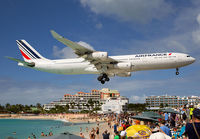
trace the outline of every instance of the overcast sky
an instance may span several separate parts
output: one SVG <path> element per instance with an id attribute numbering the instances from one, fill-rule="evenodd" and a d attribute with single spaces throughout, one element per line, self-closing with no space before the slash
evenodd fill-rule
<path id="1" fill-rule="evenodd" d="M 26 0 L 2 0 L 0 6 L 0 38 L 1 42 L 0 61 L 1 66 L 0 71 L 0 104 L 4 104 L 8 102 L 12 104 L 20 103 L 25 104 L 47 103 L 62 98 L 65 93 L 74 94 L 79 91 L 89 92 L 93 89 L 100 89 L 105 88 L 116 89 L 124 96 L 128 97 L 131 102 L 144 102 L 145 96 L 154 95 L 174 95 L 183 96 L 200 95 L 200 64 L 199 60 L 200 56 L 200 1 L 194 0 L 99 0 L 41 0 L 28 1 Z M 165 70 L 146 71 L 134 72 L 131 77 L 126 78 L 122 77 L 111 78 L 111 81 L 103 85 L 96 79 L 99 75 L 59 75 L 37 71 L 17 66 L 18 64 L 3 57 L 8 56 L 23 59 L 14 40 L 20 39 L 24 39 L 28 42 L 45 57 L 50 59 L 69 58 L 75 57 L 72 50 L 53 38 L 50 33 L 51 29 L 71 40 L 92 47 L 96 50 L 103 51 L 107 51 L 109 55 L 135 54 L 140 53 L 165 52 L 181 52 L 186 53 L 196 58 L 196 62 L 186 67 L 181 68 L 179 77 L 175 75 L 175 69 Z"/>

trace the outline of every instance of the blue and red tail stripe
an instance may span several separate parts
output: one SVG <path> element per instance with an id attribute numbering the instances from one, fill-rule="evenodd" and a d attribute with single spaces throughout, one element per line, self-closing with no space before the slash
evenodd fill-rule
<path id="1" fill-rule="evenodd" d="M 18 40 L 16 41 L 22 54 L 24 58 L 28 60 L 33 59 L 40 59 L 41 57 L 37 54 L 26 44 L 21 40 Z"/>

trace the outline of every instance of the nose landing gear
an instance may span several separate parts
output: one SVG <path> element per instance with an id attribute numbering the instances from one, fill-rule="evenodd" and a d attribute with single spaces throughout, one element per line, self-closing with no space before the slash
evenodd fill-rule
<path id="1" fill-rule="evenodd" d="M 99 81 L 103 84 L 107 81 L 107 82 L 111 79 L 106 75 L 108 74 L 104 74 L 100 75 L 97 79 Z"/>

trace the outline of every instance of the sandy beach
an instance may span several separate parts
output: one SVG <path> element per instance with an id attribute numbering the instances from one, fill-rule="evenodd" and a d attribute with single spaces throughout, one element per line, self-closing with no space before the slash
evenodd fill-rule
<path id="1" fill-rule="evenodd" d="M 79 123 L 92 123 L 94 123 L 90 125 L 90 124 L 88 126 L 88 130 L 87 130 L 83 128 L 81 132 L 82 132 L 86 139 L 89 139 L 90 130 L 91 131 L 94 127 L 95 131 L 98 126 L 99 128 L 99 137 L 95 137 L 98 139 L 104 138 L 102 137 L 102 133 L 107 129 L 110 134 L 111 139 L 114 138 L 114 134 L 112 126 L 111 128 L 110 128 L 107 123 L 107 119 L 101 119 L 93 116 L 89 116 L 89 114 L 49 114 L 41 115 L 43 114 L 38 115 L 18 114 L 3 114 L 5 115 L 1 115 L 0 118 L 2 119 L 6 118 L 7 119 L 18 119 L 35 120 L 40 120 L 38 119 L 45 120 L 59 120 L 64 122 Z M 80 132 L 74 133 L 79 136 L 80 134 Z M 99 126 L 98 124 L 99 122 Z"/>
<path id="2" fill-rule="evenodd" d="M 97 126 L 97 124 L 94 125 L 96 126 L 92 126 L 90 127 L 88 132 L 84 131 L 83 133 L 86 139 L 89 139 L 89 134 L 93 127 L 96 131 L 96 127 L 100 127 L 99 128 L 99 137 L 96 136 L 97 139 L 102 139 L 103 138 L 102 134 L 105 130 L 109 130 L 108 131 L 110 134 L 110 139 L 113 139 L 114 137 L 114 132 L 112 127 L 110 128 L 107 123 L 108 122 L 100 122 L 99 126 Z"/>

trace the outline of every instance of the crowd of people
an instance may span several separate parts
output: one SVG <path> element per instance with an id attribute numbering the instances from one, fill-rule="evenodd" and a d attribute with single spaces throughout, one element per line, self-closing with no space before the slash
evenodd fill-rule
<path id="1" fill-rule="evenodd" d="M 135 138 L 139 138 L 160 139 L 180 139 L 178 138 L 185 139 L 200 139 L 199 137 L 200 133 L 200 110 L 199 108 L 187 107 L 181 107 L 183 108 L 179 108 L 177 113 L 159 112 L 160 111 L 156 112 L 161 115 L 162 115 L 163 118 L 158 119 L 158 122 L 154 121 L 133 119 L 132 116 L 136 114 L 110 114 L 106 116 L 107 122 L 107 128 L 109 129 L 103 129 L 101 133 L 103 139 L 131 139 L 136 137 L 127 136 L 127 131 L 130 126 L 135 125 L 144 125 L 149 128 L 150 132 L 151 133 L 147 136 L 139 136 Z M 89 133 L 89 138 L 92 139 L 99 139 L 99 133 L 100 135 L 98 125 L 96 129 L 93 128 Z"/>

